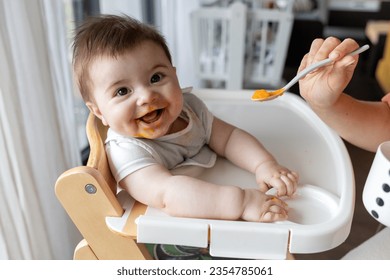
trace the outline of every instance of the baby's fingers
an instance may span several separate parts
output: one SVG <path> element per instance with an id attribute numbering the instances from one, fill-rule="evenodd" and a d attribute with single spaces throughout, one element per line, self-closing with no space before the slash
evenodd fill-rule
<path id="1" fill-rule="evenodd" d="M 287 173 L 287 176 L 292 180 L 296 182 L 300 181 L 299 180 L 299 176 L 298 173 L 294 172 L 295 171 L 291 171 Z"/>
<path id="2" fill-rule="evenodd" d="M 292 196 L 295 192 L 297 188 L 299 177 L 297 173 L 293 172 L 290 172 L 285 175 L 286 176 L 281 176 L 281 178 L 286 185 L 287 193 L 288 196 Z"/>
<path id="3" fill-rule="evenodd" d="M 270 186 L 263 181 L 262 181 L 258 183 L 259 189 L 261 192 L 265 193 L 272 187 Z"/>
<path id="4" fill-rule="evenodd" d="M 277 189 L 277 195 L 280 196 L 286 196 L 284 195 L 290 196 L 294 194 L 296 190 L 297 186 L 297 179 L 298 181 L 297 175 L 295 175 L 291 173 L 288 173 L 284 174 L 279 175 L 281 176 L 271 178 L 269 184 L 273 187 Z"/>

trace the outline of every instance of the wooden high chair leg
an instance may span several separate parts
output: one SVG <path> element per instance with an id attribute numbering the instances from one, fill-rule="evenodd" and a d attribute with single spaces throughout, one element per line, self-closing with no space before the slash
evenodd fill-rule
<path id="1" fill-rule="evenodd" d="M 74 253 L 73 259 L 76 260 L 96 260 L 98 259 L 90 247 L 85 239 L 83 239 L 76 247 Z"/>
<path id="2" fill-rule="evenodd" d="M 76 260 L 98 260 L 97 256 L 96 256 L 91 248 L 85 239 L 83 239 L 76 247 L 74 253 L 73 259 Z M 142 253 L 146 260 L 149 260 L 154 259 L 150 256 L 149 252 L 144 244 L 137 244 L 137 245 L 139 249 Z"/>

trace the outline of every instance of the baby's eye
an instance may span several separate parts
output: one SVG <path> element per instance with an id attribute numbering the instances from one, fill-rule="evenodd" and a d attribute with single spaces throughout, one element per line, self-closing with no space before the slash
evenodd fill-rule
<path id="1" fill-rule="evenodd" d="M 129 93 L 129 89 L 124 87 L 123 88 L 119 88 L 116 92 L 116 95 L 119 96 L 123 96 Z"/>
<path id="2" fill-rule="evenodd" d="M 162 75 L 160 74 L 155 74 L 151 77 L 150 81 L 152 84 L 161 81 L 162 77 Z"/>

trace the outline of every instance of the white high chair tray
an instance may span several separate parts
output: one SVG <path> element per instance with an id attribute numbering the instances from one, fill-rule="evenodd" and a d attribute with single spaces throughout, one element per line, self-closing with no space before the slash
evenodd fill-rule
<path id="1" fill-rule="evenodd" d="M 259 139 L 281 164 L 300 173 L 300 185 L 294 197 L 285 199 L 289 206 L 289 219 L 283 222 L 269 223 L 255 223 L 251 222 L 197 219 L 171 217 L 160 211 L 149 207 L 146 213 L 137 219 L 137 242 L 145 243 L 173 244 L 200 247 L 209 247 L 211 256 L 238 258 L 271 259 L 285 259 L 287 250 L 291 253 L 312 253 L 326 251 L 339 245 L 348 237 L 353 216 L 355 191 L 353 170 L 348 153 L 341 139 L 317 117 L 300 97 L 288 93 L 272 101 L 260 103 L 251 101 L 252 90 L 233 91 L 204 89 L 193 92 L 203 100 L 214 115 L 247 131 Z M 219 157 L 216 164 L 212 169 L 199 170 L 194 168 L 186 171 L 204 180 L 222 184 L 236 185 L 245 188 L 257 188 L 254 176 Z M 124 218 L 107 218 L 108 225 L 115 231 L 121 231 Z M 119 196 L 126 196 L 123 200 L 130 204 L 132 203 L 123 191 Z"/>

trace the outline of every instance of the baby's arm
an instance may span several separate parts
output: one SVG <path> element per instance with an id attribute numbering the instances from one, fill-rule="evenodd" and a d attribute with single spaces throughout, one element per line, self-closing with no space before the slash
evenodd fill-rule
<path id="1" fill-rule="evenodd" d="M 321 39 L 317 39 L 313 41 L 310 51 L 303 59 L 298 71 L 301 71 L 309 65 L 320 60 L 330 57 L 334 59 L 334 63 L 326 67 L 321 68 L 309 74 L 300 81 L 300 94 L 308 103 L 321 119 L 338 132 L 341 137 L 355 145 L 368 150 L 375 151 L 378 145 L 382 142 L 390 139 L 390 109 L 386 102 L 367 102 L 357 100 L 342 92 L 350 81 L 358 61 L 358 56 L 351 57 L 346 55 L 360 46 L 352 39 L 347 39 L 342 42 L 335 38 L 330 37 L 325 40 Z"/>
<path id="2" fill-rule="evenodd" d="M 215 117 L 213 122 L 213 126 L 209 146 L 218 154 L 226 158 L 236 165 L 256 175 L 256 179 L 261 191 L 265 192 L 270 188 L 275 187 L 277 190 L 277 195 L 282 196 L 286 195 L 291 196 L 296 190 L 298 178 L 297 174 L 278 164 L 274 157 L 269 153 L 257 139 L 248 133 L 221 120 Z"/>
<path id="3" fill-rule="evenodd" d="M 268 222 L 287 219 L 287 215 L 286 204 L 280 200 L 267 195 L 255 189 L 244 189 L 234 186 L 223 186 L 210 183 L 188 176 L 172 175 L 165 167 L 155 164 L 139 170 L 125 177 L 120 183 L 121 187 L 127 190 L 133 198 L 147 205 L 160 209 L 169 214 L 175 216 L 199 218 L 222 219 L 230 220 L 243 219 L 248 221 L 259 222 L 257 221 Z"/>

